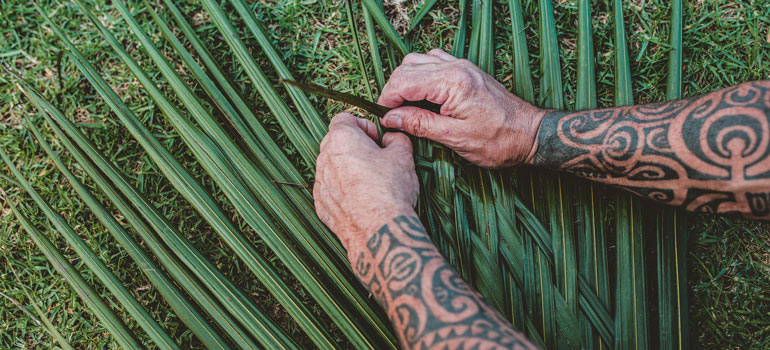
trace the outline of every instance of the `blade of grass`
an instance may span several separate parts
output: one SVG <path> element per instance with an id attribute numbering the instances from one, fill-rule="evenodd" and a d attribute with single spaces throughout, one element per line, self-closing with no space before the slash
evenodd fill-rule
<path id="1" fill-rule="evenodd" d="M 27 299 L 33 307 L 35 311 L 42 321 L 43 325 L 49 333 L 57 342 L 62 349 L 67 350 L 74 350 L 73 348 L 60 332 L 56 328 L 50 319 L 42 310 L 32 296 L 27 290 L 26 286 L 22 283 L 20 278 L 12 264 L 8 260 L 8 269 L 11 270 L 18 284 L 21 288 Z M 26 309 L 22 310 L 27 313 Z M 8 258 L 7 254 L 5 258 Z"/>
<path id="2" fill-rule="evenodd" d="M 80 258 L 113 295 L 120 305 L 135 319 L 137 323 L 149 336 L 152 341 L 161 349 L 179 349 L 179 347 L 145 309 L 122 284 L 121 282 L 74 231 L 68 223 L 58 214 L 48 204 L 32 187 L 22 174 L 15 166 L 4 150 L 0 147 L 0 156 L 9 168 L 23 188 L 33 199 L 49 220 L 65 239 Z"/>
<path id="3" fill-rule="evenodd" d="M 127 349 L 142 349 L 142 346 L 125 327 L 125 326 L 99 295 L 80 275 L 62 254 L 58 252 L 54 246 L 41 232 L 37 230 L 21 212 L 16 207 L 11 201 L 6 200 L 19 222 L 56 270 L 67 282 L 115 339 L 122 348 Z"/>
<path id="4" fill-rule="evenodd" d="M 64 175 L 74 189 L 100 221 L 139 266 L 141 271 L 145 274 L 174 312 L 208 348 L 224 348 L 224 342 L 181 293 L 153 261 L 128 234 L 118 222 L 107 211 L 92 194 L 75 176 L 64 164 L 43 137 L 38 129 L 33 123 L 29 122 L 27 128 L 33 131 L 34 136 L 56 166 Z"/>
<path id="5" fill-rule="evenodd" d="M 46 321 L 41 321 L 37 318 L 30 312 L 19 302 L 8 295 L 4 293 L 0 292 L 0 297 L 2 297 L 13 304 L 14 308 L 15 307 L 36 324 L 42 328 L 46 329 L 47 332 L 59 342 L 60 346 L 66 349 L 72 349 L 72 347 L 65 341 L 61 335 L 53 326 L 47 318 L 43 319 Z M 40 315 L 44 315 L 37 305 L 33 304 L 34 308 Z"/>
<path id="6" fill-rule="evenodd" d="M 424 17 L 433 7 L 436 4 L 437 0 L 425 0 L 422 5 L 412 19 L 412 20 L 406 35 L 408 36 L 410 32 L 413 32 L 416 27 L 419 23 Z"/>
<path id="7" fill-rule="evenodd" d="M 409 54 L 409 50 L 385 15 L 382 5 L 375 0 L 362 0 L 362 2 L 382 31 L 388 41 L 403 55 Z"/>

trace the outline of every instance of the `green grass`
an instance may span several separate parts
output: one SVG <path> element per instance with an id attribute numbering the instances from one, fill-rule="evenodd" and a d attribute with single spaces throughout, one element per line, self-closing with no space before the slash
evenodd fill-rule
<path id="1" fill-rule="evenodd" d="M 178 194 L 109 110 L 71 62 L 58 56 L 60 43 L 25 0 L 0 0 L 0 60 L 20 70 L 67 115 L 75 115 L 90 137 L 172 221 L 183 232 L 194 233 L 187 238 L 262 309 L 275 318 L 302 344 L 311 344 L 272 297 L 190 205 Z M 770 226 L 743 221 L 692 215 L 687 265 L 690 291 L 690 334 L 692 346 L 714 348 L 766 347 L 770 342 L 770 241 L 767 237 Z M 706 1 L 685 3 L 683 96 L 691 96 L 749 80 L 770 79 L 770 1 Z M 152 316 L 184 347 L 199 346 L 144 277 L 87 208 L 19 122 L 23 113 L 35 110 L 10 83 L 0 78 L 0 142 L 35 188 L 108 265 Z M 250 1 L 293 75 L 300 80 L 311 80 L 339 90 L 366 95 L 344 8 L 339 2 Z M 24 305 L 37 304 L 74 348 L 111 349 L 118 347 L 92 314 L 56 272 L 19 225 L 7 206 L 1 207 L 0 218 L 0 291 Z M 100 68 L 125 102 L 182 164 L 207 187 L 243 232 L 294 287 L 298 284 L 238 215 L 202 169 L 123 64 L 109 54 L 108 46 L 74 6 L 55 3 L 41 4 L 68 33 L 89 61 Z M 634 95 L 637 103 L 665 100 L 667 72 L 668 1 L 623 1 Z M 182 11 L 190 15 L 198 33 L 235 82 L 292 161 L 300 163 L 300 158 L 233 57 L 196 2 L 179 1 Z M 604 1 L 592 1 L 598 106 L 611 106 L 614 90 L 611 3 Z M 50 335 L 4 297 L 0 304 L 0 348 L 57 348 Z M 574 1 L 553 1 L 567 108 L 575 106 L 576 58 L 577 5 Z M 411 35 L 417 51 L 433 47 L 451 49 L 456 2 L 439 2 Z M 513 90 L 510 27 L 507 0 L 494 3 L 496 43 L 495 76 Z M 89 281 L 97 284 L 94 277 L 66 246 L 33 204 L 23 210 Z M 537 1 L 523 1 L 527 38 L 537 38 Z M 128 38 L 126 22 L 110 7 L 100 19 L 122 38 Z M 347 107 L 310 97 L 327 118 Z M 130 46 L 130 53 L 153 75 L 158 75 L 140 47 Z M 161 38 L 147 13 L 136 14 L 145 31 L 153 38 Z M 364 53 L 369 55 L 360 4 L 356 16 Z M 245 42 L 265 69 L 269 63 L 253 40 Z M 57 141 L 52 144 L 68 166 L 73 161 Z M 530 55 L 538 63 L 538 40 L 528 40 Z M 295 288 L 322 318 L 323 313 L 300 288 Z M 251 38 L 242 22 L 233 23 L 243 38 Z M 533 77 L 540 77 L 539 64 L 531 64 Z M 266 68 L 269 80 L 278 81 L 274 71 Z M 305 166 L 303 173 L 311 180 L 312 168 Z M 417 3 L 407 11 L 413 16 L 418 9 Z M 19 280 L 10 272 L 9 264 L 19 273 Z M 43 131 L 49 141 L 54 140 L 46 127 Z M 28 290 L 33 300 L 26 299 L 22 286 Z M 6 181 L 0 181 L 0 188 L 12 188 Z M 101 286 L 96 288 L 104 296 L 110 295 Z M 132 331 L 139 326 L 129 321 Z M 10 174 L 2 165 L 2 175 Z M 83 174 L 77 165 L 74 173 Z"/>

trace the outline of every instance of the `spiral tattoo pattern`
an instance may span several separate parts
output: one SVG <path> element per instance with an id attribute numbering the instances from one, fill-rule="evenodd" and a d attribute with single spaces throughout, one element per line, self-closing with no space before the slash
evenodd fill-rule
<path id="1" fill-rule="evenodd" d="M 488 306 L 482 297 L 468 286 L 440 254 L 425 232 L 417 217 L 398 216 L 373 234 L 365 246 L 356 252 L 349 252 L 356 275 L 384 308 L 393 324 L 404 349 L 490 349 L 528 349 L 535 348 L 496 311 Z"/>
<path id="2" fill-rule="evenodd" d="M 770 81 L 746 83 L 699 97 L 656 104 L 577 112 L 551 112 L 545 117 L 538 133 L 533 164 L 558 169 L 601 182 L 622 187 L 642 196 L 692 211 L 740 215 L 754 219 L 770 219 Z"/>

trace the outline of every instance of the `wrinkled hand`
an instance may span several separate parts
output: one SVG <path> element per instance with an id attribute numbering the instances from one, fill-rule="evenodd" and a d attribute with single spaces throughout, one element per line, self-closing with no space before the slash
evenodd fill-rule
<path id="1" fill-rule="evenodd" d="M 330 124 L 328 133 L 321 142 L 319 155 L 317 159 L 315 180 L 313 195 L 318 216 L 340 239 L 344 247 L 349 251 L 363 245 L 372 234 L 385 223 L 399 215 L 410 215 L 416 203 L 419 187 L 415 170 L 411 142 L 405 134 L 396 132 L 383 135 L 382 141 L 383 147 L 378 146 L 375 141 L 378 137 L 376 126 L 369 120 L 357 118 L 349 114 L 343 113 L 335 116 Z"/>
<path id="2" fill-rule="evenodd" d="M 468 160 L 482 167 L 495 168 L 517 165 L 526 161 L 533 147 L 539 125 L 545 115 L 544 111 L 520 99 L 506 90 L 502 85 L 469 61 L 456 58 L 437 48 L 426 54 L 412 53 L 406 56 L 400 66 L 393 72 L 377 103 L 393 109 L 384 116 L 382 123 L 387 127 L 399 129 L 419 137 L 424 137 L 446 145 Z M 398 108 L 405 100 L 412 101 L 426 100 L 442 105 L 440 114 L 416 107 L 406 106 Z"/>

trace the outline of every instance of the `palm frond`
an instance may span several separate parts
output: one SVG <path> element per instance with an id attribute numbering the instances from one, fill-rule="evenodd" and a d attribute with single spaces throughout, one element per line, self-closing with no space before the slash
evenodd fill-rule
<path id="1" fill-rule="evenodd" d="M 19 222 L 56 270 L 67 282 L 78 295 L 87 307 L 92 311 L 102 324 L 110 333 L 122 348 L 130 350 L 133 349 L 143 349 L 142 345 L 135 339 L 133 335 L 125 326 L 94 289 L 90 286 L 61 253 L 57 251 L 54 245 L 37 229 L 29 221 L 16 207 L 12 202 L 6 201 Z"/>
<path id="2" fill-rule="evenodd" d="M 162 327 L 152 318 L 144 307 L 137 301 L 112 272 L 97 256 L 62 217 L 39 195 L 12 162 L 4 150 L 0 147 L 0 156 L 14 175 L 23 188 L 27 192 L 49 220 L 65 239 L 75 252 L 95 275 L 115 297 L 118 301 L 136 321 L 160 349 L 179 349 Z"/>
<path id="3" fill-rule="evenodd" d="M 657 209 L 658 224 L 656 228 L 658 256 L 658 293 L 660 338 L 659 349 L 689 349 L 688 323 L 687 280 L 686 266 L 687 214 L 683 209 L 669 208 Z M 671 4 L 671 27 L 669 37 L 671 48 L 669 55 L 669 71 L 666 95 L 668 100 L 682 99 L 682 32 L 683 20 L 681 0 L 673 0 Z"/>

